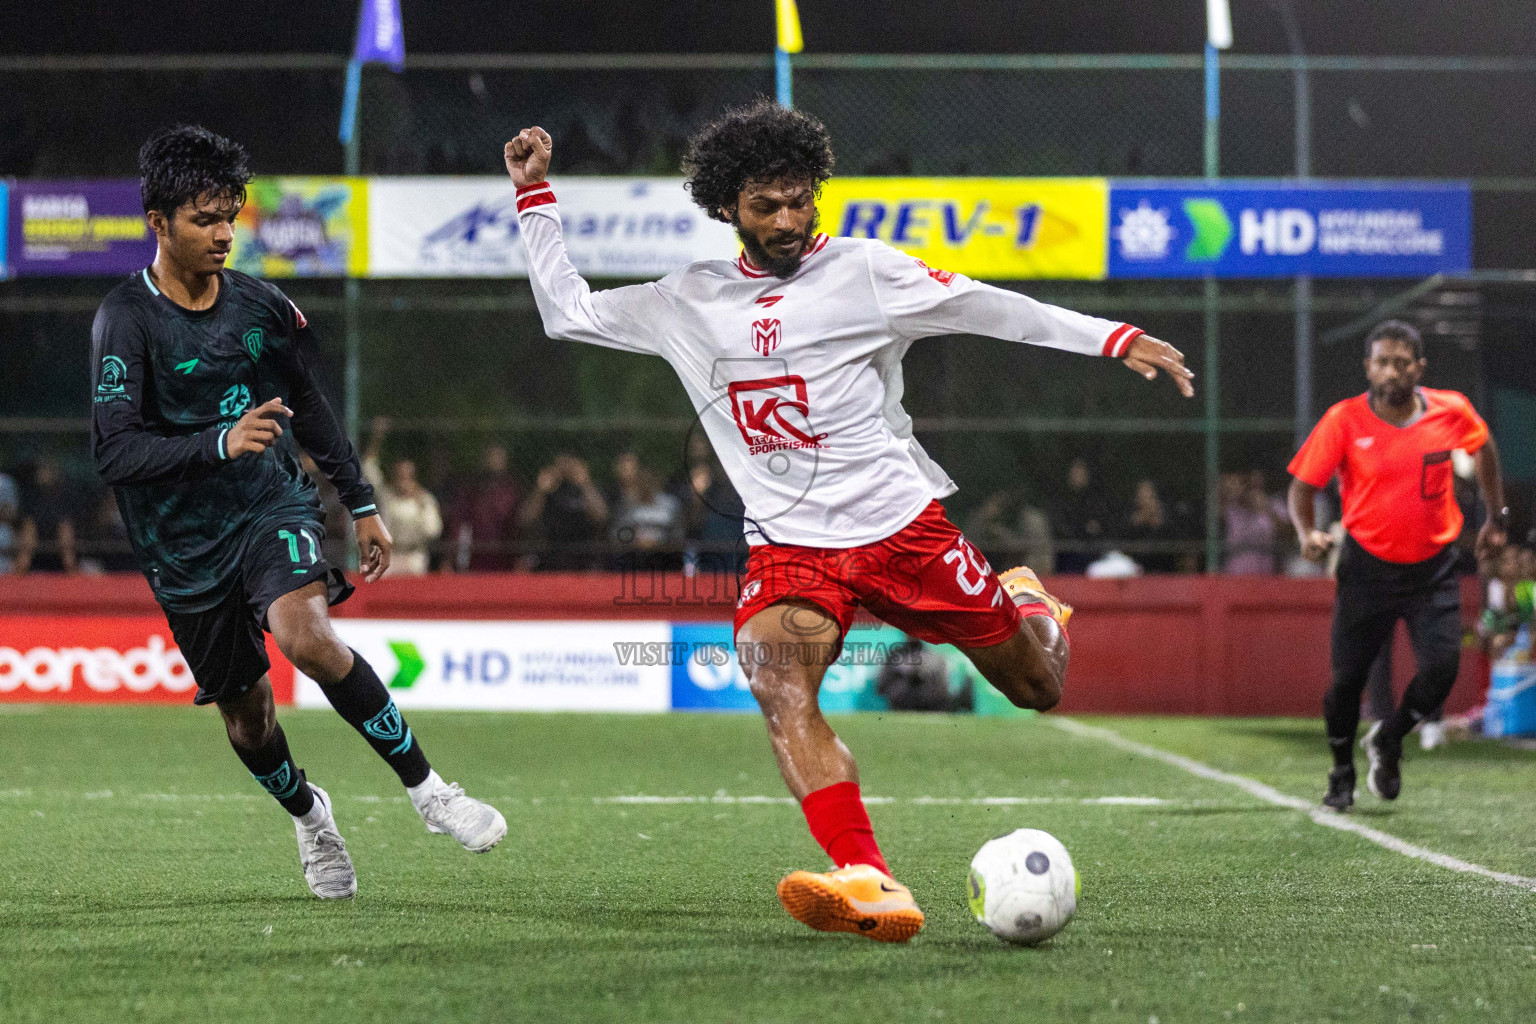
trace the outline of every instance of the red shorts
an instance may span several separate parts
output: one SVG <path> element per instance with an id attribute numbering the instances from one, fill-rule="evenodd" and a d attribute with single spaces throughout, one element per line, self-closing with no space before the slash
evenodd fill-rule
<path id="1" fill-rule="evenodd" d="M 809 601 L 827 611 L 846 635 L 859 605 L 900 630 L 925 642 L 970 647 L 986 647 L 1008 640 L 1020 628 L 1021 612 L 1007 595 L 988 562 L 947 518 L 942 505 L 933 500 L 916 519 L 892 536 L 870 544 L 841 549 L 772 544 L 756 546 L 751 551 L 733 623 L 737 634 L 750 618 L 775 603 L 791 599 Z"/>

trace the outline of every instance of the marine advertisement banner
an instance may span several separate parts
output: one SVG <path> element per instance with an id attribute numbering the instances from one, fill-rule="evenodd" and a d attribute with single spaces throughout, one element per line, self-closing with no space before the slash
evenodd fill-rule
<path id="1" fill-rule="evenodd" d="M 938 269 L 958 272 L 977 279 L 1103 279 L 1106 271 L 1106 217 L 1109 183 L 1100 178 L 835 178 L 825 184 L 819 206 L 822 229 L 832 235 L 878 238 Z"/>
<path id="2" fill-rule="evenodd" d="M 142 211 L 139 182 L 133 179 L 109 180 L 28 180 L 11 182 L 5 263 L 14 276 L 112 276 L 130 273 L 150 264 L 157 248 Z"/>
<path id="3" fill-rule="evenodd" d="M 519 231 L 515 190 L 509 179 L 501 177 L 409 177 L 372 179 L 369 199 L 370 277 L 426 277 L 527 276 L 527 265 Z M 697 259 L 734 259 L 740 247 L 730 226 L 709 218 L 693 204 L 680 178 L 561 177 L 553 179 L 570 260 L 581 274 L 597 277 L 660 277 Z"/>
<path id="4" fill-rule="evenodd" d="M 1437 273 L 1467 271 L 1471 265 L 1471 191 L 1468 183 L 1395 183 L 1319 182 L 1218 183 L 1160 182 L 1142 184 L 1116 181 L 1110 191 L 1110 276 L 1116 278 L 1270 278 L 1308 274 L 1320 277 L 1420 277 Z"/>
<path id="5" fill-rule="evenodd" d="M 366 276 L 368 252 L 368 179 L 341 177 L 258 177 L 247 187 L 247 202 L 235 223 L 235 239 L 227 267 L 264 278 Z"/>

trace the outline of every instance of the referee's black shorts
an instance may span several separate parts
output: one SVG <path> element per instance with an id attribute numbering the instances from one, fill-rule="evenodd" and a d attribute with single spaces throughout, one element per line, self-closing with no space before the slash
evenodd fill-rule
<path id="1" fill-rule="evenodd" d="M 1374 659 L 1390 639 L 1398 618 L 1406 621 L 1420 676 L 1443 697 L 1454 683 L 1459 663 L 1462 633 L 1457 551 L 1452 544 L 1425 561 L 1404 564 L 1388 562 L 1371 554 L 1346 535 L 1337 572 L 1338 585 L 1332 628 L 1333 691 L 1330 695 L 1330 711 L 1350 718 L 1345 710 L 1352 707 L 1357 717 L 1359 700 Z M 1353 732 L 1341 719 L 1341 734 Z"/>

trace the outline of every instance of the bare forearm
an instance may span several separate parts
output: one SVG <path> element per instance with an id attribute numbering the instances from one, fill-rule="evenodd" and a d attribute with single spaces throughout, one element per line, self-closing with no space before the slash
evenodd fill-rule
<path id="1" fill-rule="evenodd" d="M 1474 458 L 1476 473 L 1482 498 L 1488 510 L 1488 516 L 1502 527 L 1502 511 L 1505 507 L 1500 460 L 1495 441 L 1490 436 L 1486 443 L 1476 454 Z"/>
<path id="2" fill-rule="evenodd" d="M 1315 528 L 1315 497 L 1318 492 L 1317 488 L 1297 478 L 1293 478 L 1288 493 L 1288 506 L 1291 522 L 1299 537 L 1304 538 Z"/>

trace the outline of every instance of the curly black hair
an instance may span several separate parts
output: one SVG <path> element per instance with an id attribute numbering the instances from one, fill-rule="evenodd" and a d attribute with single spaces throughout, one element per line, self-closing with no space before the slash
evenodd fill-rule
<path id="1" fill-rule="evenodd" d="M 691 138 L 682 166 L 693 201 L 714 219 L 731 222 L 724 210 L 734 210 L 742 188 L 752 182 L 765 182 L 783 178 L 810 183 L 819 196 L 821 186 L 831 175 L 834 162 L 829 133 L 821 121 L 809 114 L 781 106 L 763 97 L 750 104 L 727 109 L 720 118 L 706 125 Z"/>
<path id="2" fill-rule="evenodd" d="M 159 130 L 146 141 L 139 151 L 142 203 L 145 214 L 157 209 L 170 219 L 182 205 L 204 198 L 233 201 L 236 206 L 244 206 L 247 185 L 252 177 L 245 148 L 200 126 L 178 125 Z"/>

